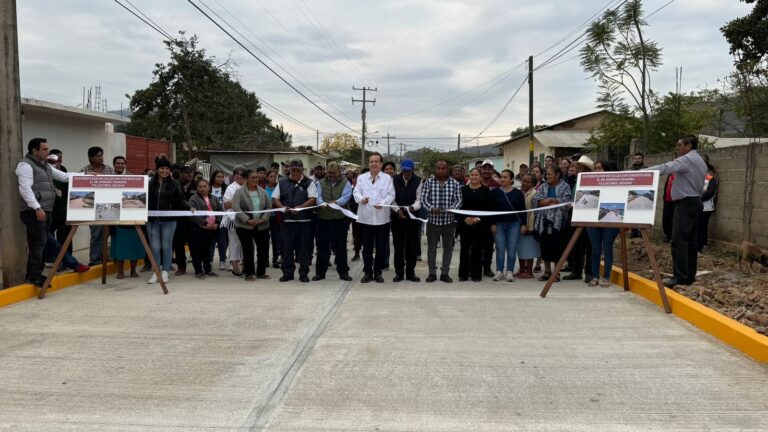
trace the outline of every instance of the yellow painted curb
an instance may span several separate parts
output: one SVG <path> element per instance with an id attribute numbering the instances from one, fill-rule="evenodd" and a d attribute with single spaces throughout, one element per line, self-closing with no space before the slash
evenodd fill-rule
<path id="1" fill-rule="evenodd" d="M 72 272 L 54 276 L 47 293 L 49 293 L 88 281 L 101 278 L 101 265 L 93 266 L 89 271 L 82 273 L 76 273 Z M 31 298 L 35 298 L 39 294 L 40 288 L 28 283 L 24 283 L 4 290 L 0 290 L 0 307 L 2 307 Z M 116 267 L 112 261 L 107 264 L 107 272 L 109 275 L 116 273 Z M 125 262 L 126 269 L 130 268 L 130 262 Z M 140 264 L 142 260 L 139 260 Z"/>
<path id="2" fill-rule="evenodd" d="M 674 315 L 688 322 L 761 363 L 768 365 L 768 337 L 757 332 L 753 329 L 689 298 L 670 289 L 665 288 Z M 629 271 L 629 279 L 630 291 L 662 307 L 661 299 L 655 282 L 642 277 Z M 623 288 L 623 276 L 621 267 L 613 266 L 611 276 L 611 281 Z"/>

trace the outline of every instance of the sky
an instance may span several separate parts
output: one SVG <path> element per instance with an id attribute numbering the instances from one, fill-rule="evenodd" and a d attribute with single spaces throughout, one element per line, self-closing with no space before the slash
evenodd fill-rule
<path id="1" fill-rule="evenodd" d="M 269 107 L 262 107 L 269 117 L 292 133 L 296 145 L 315 145 L 317 129 L 321 136 L 361 128 L 361 105 L 350 100 L 363 98 L 352 86 L 377 88 L 366 96 L 377 101 L 367 106 L 369 136 L 378 137 L 378 149 L 386 150 L 387 133 L 393 147 L 401 142 L 411 149 L 425 146 L 453 150 L 460 135 L 466 146 L 502 141 L 514 129 L 528 124 L 527 57 L 535 54 L 534 66 L 544 62 L 579 35 L 565 37 L 604 8 L 621 2 L 605 0 L 472 0 L 195 0 L 196 4 L 215 19 L 223 18 L 222 25 L 294 86 L 339 121 L 329 117 L 295 92 L 226 35 L 186 0 L 128 0 L 159 26 L 174 36 L 181 30 L 200 37 L 200 46 L 221 62 L 231 57 L 242 85 L 267 103 L 304 124 L 298 124 Z M 128 107 L 128 95 L 149 85 L 155 64 L 169 61 L 162 36 L 112 0 L 25 0 L 17 2 L 22 96 L 75 106 L 83 102 L 83 89 L 100 85 L 110 111 Z M 682 91 L 689 92 L 704 88 L 721 88 L 719 80 L 733 69 L 729 48 L 719 30 L 723 23 L 750 12 L 750 5 L 731 0 L 644 0 L 646 15 L 664 7 L 648 18 L 645 36 L 661 45 L 664 65 L 652 75 L 653 90 L 664 94 L 675 89 L 675 68 L 683 67 Z M 595 111 L 596 83 L 584 72 L 574 51 L 534 73 L 534 123 L 552 124 Z"/>

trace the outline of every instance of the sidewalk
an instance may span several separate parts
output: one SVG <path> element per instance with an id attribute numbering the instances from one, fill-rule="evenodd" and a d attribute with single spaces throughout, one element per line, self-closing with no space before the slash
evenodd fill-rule
<path id="1" fill-rule="evenodd" d="M 333 273 L 322 283 L 277 283 L 278 271 L 270 268 L 271 283 L 249 283 L 227 276 L 199 281 L 190 276 L 172 278 L 167 297 L 143 279 L 109 280 L 105 287 L 96 281 L 49 294 L 44 301 L 31 300 L 0 309 L 0 428 L 17 431 L 65 430 L 124 431 L 264 430 L 275 431 L 557 431 L 768 430 L 768 370 L 651 304 L 618 288 L 591 288 L 580 282 L 558 282 L 545 300 L 537 297 L 543 283 L 530 281 L 436 284 L 391 283 L 392 272 L 385 273 L 387 284 L 359 284 L 360 263 L 353 263 L 354 283 L 341 283 Z M 418 275 L 426 277 L 425 262 L 419 262 Z M 458 267 L 457 244 L 452 267 Z"/>

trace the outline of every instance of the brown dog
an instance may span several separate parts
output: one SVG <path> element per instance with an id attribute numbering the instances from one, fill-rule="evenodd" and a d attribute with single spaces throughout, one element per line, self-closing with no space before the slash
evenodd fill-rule
<path id="1" fill-rule="evenodd" d="M 764 271 L 768 266 L 768 254 L 762 251 L 758 246 L 751 242 L 743 241 L 739 249 L 739 268 L 743 273 L 742 266 L 743 261 L 749 261 L 748 273 L 752 275 L 752 264 L 757 261 L 762 265 Z"/>

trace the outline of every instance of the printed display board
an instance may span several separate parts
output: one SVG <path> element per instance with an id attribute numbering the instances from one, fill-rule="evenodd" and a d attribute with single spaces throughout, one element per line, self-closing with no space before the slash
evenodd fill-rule
<path id="1" fill-rule="evenodd" d="M 658 171 L 626 171 L 624 172 L 601 172 L 579 173 L 574 200 L 572 222 L 641 224 L 654 225 L 659 175 Z"/>
<path id="2" fill-rule="evenodd" d="M 148 177 L 141 175 L 99 175 L 77 174 L 71 176 L 69 180 L 69 193 L 67 211 L 67 222 L 103 222 L 106 226 L 111 222 L 132 222 L 143 223 L 147 221 L 148 214 L 147 205 Z"/>

